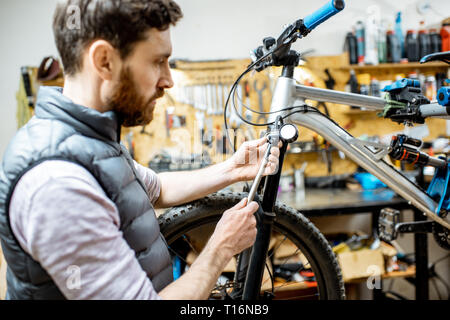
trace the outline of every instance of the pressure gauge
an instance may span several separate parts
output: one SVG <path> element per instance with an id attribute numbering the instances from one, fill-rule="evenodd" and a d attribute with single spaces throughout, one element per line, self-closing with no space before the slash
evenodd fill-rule
<path id="1" fill-rule="evenodd" d="M 280 129 L 280 135 L 283 140 L 289 143 L 294 142 L 298 137 L 298 130 L 296 126 L 288 123 L 289 124 L 284 124 Z"/>

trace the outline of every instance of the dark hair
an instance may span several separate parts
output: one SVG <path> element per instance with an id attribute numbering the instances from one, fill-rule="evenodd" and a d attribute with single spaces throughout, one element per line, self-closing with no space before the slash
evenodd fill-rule
<path id="1" fill-rule="evenodd" d="M 55 11 L 53 21 L 53 29 L 56 45 L 61 58 L 65 74 L 73 75 L 82 68 L 82 53 L 86 46 L 98 39 L 106 40 L 119 51 L 121 58 L 125 58 L 131 53 L 134 44 L 144 39 L 145 32 L 152 28 L 156 28 L 161 31 L 165 30 L 176 23 L 183 15 L 179 6 L 173 0 L 68 0 L 58 4 Z"/>

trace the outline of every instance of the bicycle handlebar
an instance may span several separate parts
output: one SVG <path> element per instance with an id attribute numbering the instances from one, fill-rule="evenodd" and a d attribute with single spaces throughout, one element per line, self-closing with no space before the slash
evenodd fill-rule
<path id="1" fill-rule="evenodd" d="M 330 0 L 329 2 L 313 13 L 305 17 L 303 20 L 304 25 L 309 31 L 313 29 L 317 26 L 325 21 L 337 13 L 344 9 L 346 3 L 342 0 Z"/>
<path id="2" fill-rule="evenodd" d="M 428 104 L 422 105 L 419 108 L 421 116 L 425 118 L 431 117 L 447 119 L 450 117 L 450 107 L 446 107 L 442 106 L 437 103 L 432 103 Z"/>
<path id="3" fill-rule="evenodd" d="M 344 0 L 331 0 L 313 13 L 307 16 L 303 19 L 300 19 L 287 26 L 276 41 L 275 38 L 269 37 L 263 40 L 264 45 L 259 47 L 252 51 L 252 59 L 254 63 L 255 70 L 260 71 L 270 66 L 274 65 L 278 66 L 287 64 L 290 65 L 297 63 L 300 56 L 286 57 L 289 55 L 291 44 L 303 36 L 305 36 L 313 29 L 317 26 L 344 9 L 345 5 Z"/>

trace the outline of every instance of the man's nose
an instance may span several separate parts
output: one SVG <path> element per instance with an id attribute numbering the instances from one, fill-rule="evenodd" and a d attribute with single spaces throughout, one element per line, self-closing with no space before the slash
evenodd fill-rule
<path id="1" fill-rule="evenodd" d="M 166 89 L 172 88 L 174 85 L 173 79 L 172 78 L 171 73 L 169 68 L 168 67 L 165 73 L 164 71 L 164 73 L 160 79 L 159 84 L 160 87 Z"/>

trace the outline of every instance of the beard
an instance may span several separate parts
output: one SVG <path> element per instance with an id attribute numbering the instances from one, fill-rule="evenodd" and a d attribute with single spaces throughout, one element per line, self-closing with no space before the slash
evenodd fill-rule
<path id="1" fill-rule="evenodd" d="M 127 67 L 121 70 L 119 82 L 112 95 L 108 100 L 108 104 L 113 111 L 115 111 L 119 118 L 120 124 L 125 127 L 129 127 L 145 125 L 149 124 L 153 118 L 153 113 L 155 106 L 152 102 L 164 95 L 164 89 L 157 89 L 157 92 L 146 101 L 145 98 L 138 94 L 136 85 L 133 79 L 131 72 Z"/>

